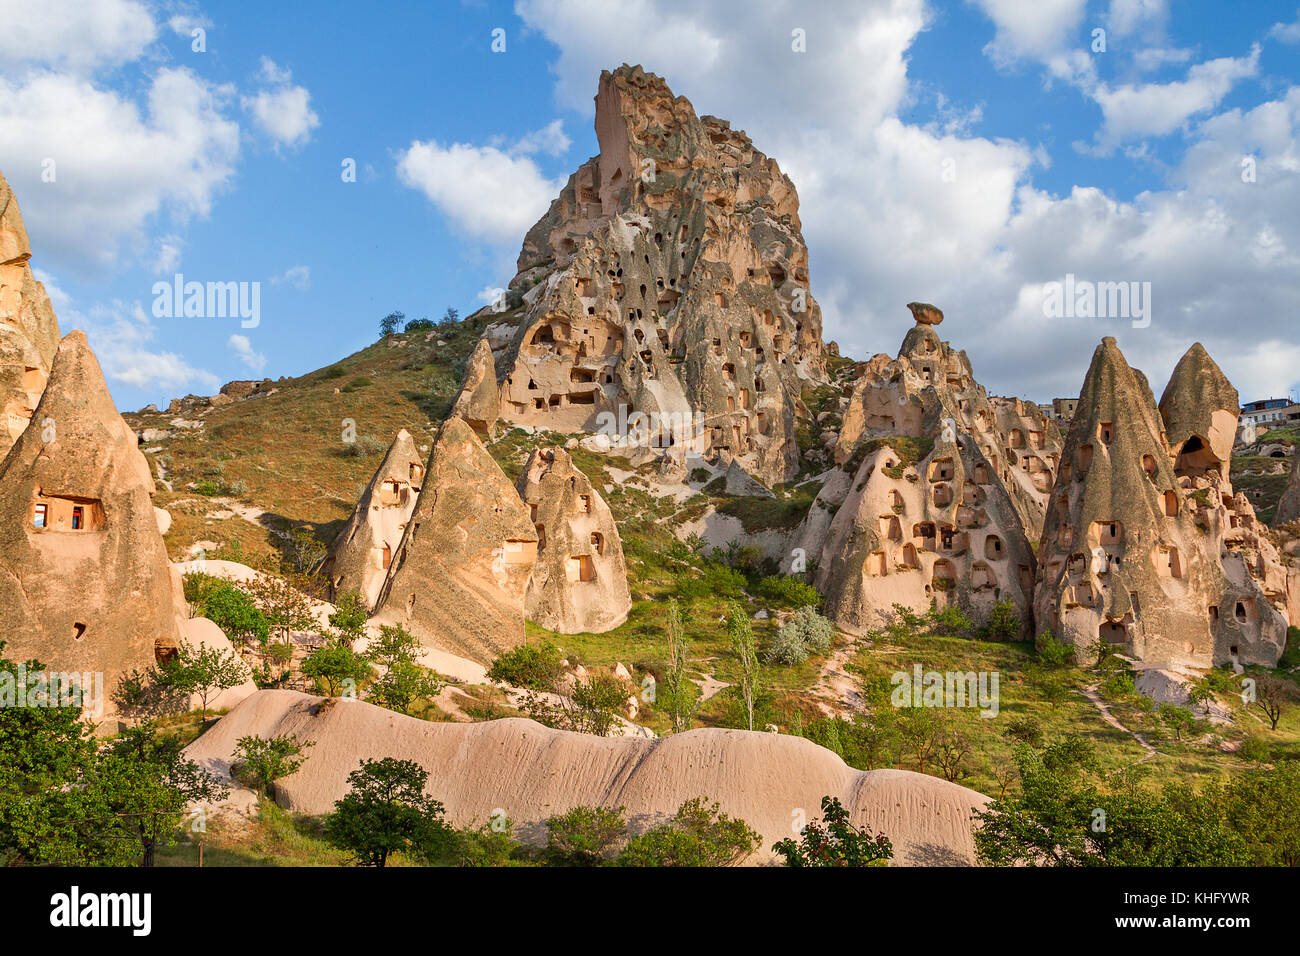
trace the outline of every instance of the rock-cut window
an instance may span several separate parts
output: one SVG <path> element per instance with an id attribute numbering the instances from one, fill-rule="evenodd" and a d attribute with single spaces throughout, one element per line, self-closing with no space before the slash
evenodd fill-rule
<path id="1" fill-rule="evenodd" d="M 48 513 L 48 505 L 43 503 L 39 503 L 35 505 L 33 521 L 33 526 L 39 528 L 43 528 L 47 527 Z"/>

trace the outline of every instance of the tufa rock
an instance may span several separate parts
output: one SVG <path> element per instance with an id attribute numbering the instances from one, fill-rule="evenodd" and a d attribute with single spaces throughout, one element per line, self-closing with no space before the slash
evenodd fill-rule
<path id="1" fill-rule="evenodd" d="M 1285 602 L 1286 572 L 1267 573 L 1277 554 L 1262 539 L 1246 498 L 1232 494 L 1222 440 L 1223 422 L 1238 415 L 1235 392 L 1202 348 L 1194 345 L 1175 370 L 1158 409 L 1146 378 L 1127 364 L 1114 338 L 1107 337 L 1095 352 L 1067 438 L 1039 549 L 1041 565 L 1035 600 L 1037 627 L 1074 646 L 1080 661 L 1092 660 L 1098 639 L 1116 646 L 1122 653 L 1154 667 L 1205 667 L 1237 659 L 1250 663 L 1276 663 L 1285 636 L 1286 618 L 1270 601 Z M 1228 428 L 1226 452 L 1230 454 L 1233 428 Z M 1179 438 L 1171 444 L 1166 420 Z"/>
<path id="2" fill-rule="evenodd" d="M 26 428 L 44 389 L 60 337 L 57 320 L 43 285 L 35 279 L 29 264 L 31 250 L 16 199 L 4 177 L 0 173 L 0 461 Z"/>
<path id="3" fill-rule="evenodd" d="M 532 452 L 516 487 L 529 511 L 538 539 L 538 553 L 526 597 L 527 618 L 546 629 L 566 634 L 607 632 L 625 622 L 631 606 L 620 536 L 610 509 L 588 478 L 574 466 L 571 458 L 562 448 L 537 448 Z"/>
<path id="4" fill-rule="evenodd" d="M 1290 475 L 1285 489 L 1277 506 L 1273 522 L 1274 527 L 1279 527 L 1300 520 L 1300 446 L 1297 447 L 1292 459 Z"/>
<path id="5" fill-rule="evenodd" d="M 452 410 L 452 414 L 461 417 L 477 432 L 490 435 L 499 416 L 500 394 L 497 384 L 493 355 L 487 338 L 480 338 L 469 360 L 463 384 Z"/>
<path id="6" fill-rule="evenodd" d="M 917 324 L 932 326 L 940 324 L 943 320 L 943 312 L 936 307 L 927 303 L 913 302 L 906 305 L 911 312 Z"/>
<path id="7" fill-rule="evenodd" d="M 421 489 L 377 601 L 377 622 L 401 624 L 429 645 L 485 664 L 524 640 L 524 607 L 529 578 L 537 553 L 538 540 L 527 510 L 513 486 L 464 420 L 453 416 L 443 423 L 428 460 Z"/>
<path id="8" fill-rule="evenodd" d="M 634 415 L 653 416 L 648 429 L 655 448 L 682 446 L 716 460 L 724 452 L 767 484 L 789 480 L 798 470 L 795 418 L 808 414 L 799 397 L 805 384 L 825 381 L 820 309 L 809 292 L 808 260 L 793 183 L 741 133 L 714 117 L 698 117 L 687 99 L 673 95 L 662 78 L 625 65 L 600 79 L 595 122 L 601 153 L 581 166 L 524 241 L 510 295 L 515 333 L 498 361 L 502 419 L 567 432 L 587 430 Z"/>
<path id="9" fill-rule="evenodd" d="M 347 523 L 333 542 L 325 573 L 330 581 L 333 599 L 347 590 L 360 594 L 367 608 L 373 609 L 396 551 L 400 545 L 423 483 L 424 467 L 411 435 L 401 428 L 369 483 Z"/>
<path id="10" fill-rule="evenodd" d="M 35 412 L 43 426 L 24 430 L 0 468 L 0 616 L 10 659 L 38 658 L 53 671 L 102 672 L 106 710 L 112 712 L 111 696 L 129 671 L 150 669 L 158 658 L 178 648 L 185 608 L 175 600 L 167 555 L 151 500 L 155 484 L 133 433 L 115 409 L 98 364 L 81 331 L 73 331 L 59 344 L 48 383 Z"/>

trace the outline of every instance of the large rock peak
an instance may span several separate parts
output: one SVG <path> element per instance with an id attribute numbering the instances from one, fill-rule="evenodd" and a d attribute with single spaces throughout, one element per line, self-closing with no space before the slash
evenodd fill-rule
<path id="1" fill-rule="evenodd" d="M 1189 463 L 1200 452 L 1201 467 L 1219 467 L 1226 479 L 1240 411 L 1238 391 L 1198 341 L 1185 353 L 1177 364 L 1162 396 L 1159 406 L 1172 454 L 1187 455 Z"/>
<path id="2" fill-rule="evenodd" d="M 733 459 L 766 482 L 785 481 L 799 469 L 795 417 L 808 414 L 799 397 L 805 384 L 825 380 L 820 310 L 809 290 L 807 249 L 800 232 L 797 193 L 774 161 L 755 150 L 747 137 L 712 117 L 697 117 L 688 100 L 673 95 L 662 78 L 627 65 L 601 76 L 595 121 L 602 152 L 577 171 L 524 241 L 511 291 L 515 335 L 496 360 L 502 419 L 566 431 L 594 430 L 603 414 L 673 416 L 673 446 L 727 464 Z"/>

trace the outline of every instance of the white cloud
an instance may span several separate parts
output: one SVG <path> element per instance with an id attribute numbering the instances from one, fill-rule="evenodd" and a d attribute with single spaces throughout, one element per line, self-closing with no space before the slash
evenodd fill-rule
<path id="1" fill-rule="evenodd" d="M 1296 20 L 1290 23 L 1276 22 L 1268 32 L 1268 37 L 1287 44 L 1300 43 L 1300 9 L 1297 10 Z"/>
<path id="2" fill-rule="evenodd" d="M 250 339 L 246 336 L 238 334 L 232 334 L 228 340 L 228 345 L 244 365 L 252 371 L 262 371 L 268 362 L 264 354 L 256 352 L 253 348 Z"/>
<path id="3" fill-rule="evenodd" d="M 16 81 L 0 76 L 0 164 L 21 199 L 24 217 L 43 258 L 78 267 L 113 264 L 125 243 L 143 254 L 147 230 L 164 208 L 179 221 L 209 213 L 214 196 L 232 177 L 239 148 L 238 126 L 222 113 L 232 90 L 210 84 L 185 68 L 163 68 L 149 82 L 144 110 L 132 100 L 71 75 L 39 72 Z M 54 161 L 55 181 L 42 182 L 41 173 L 46 160 Z"/>
<path id="4" fill-rule="evenodd" d="M 300 265 L 289 268 L 285 272 L 270 279 L 271 285 L 287 284 L 299 290 L 306 290 L 310 288 L 311 282 L 311 271 L 309 266 Z"/>
<path id="5" fill-rule="evenodd" d="M 1081 33 L 1087 0 L 1036 0 L 1032 4 L 1019 0 L 972 0 L 993 22 L 996 28 L 995 38 L 985 46 L 984 52 L 998 67 L 1009 68 L 1028 60 L 1056 66 L 1058 70 L 1068 71 L 1066 52 L 1069 48 L 1086 48 L 1090 38 Z"/>
<path id="6" fill-rule="evenodd" d="M 304 86 L 291 84 L 291 71 L 278 66 L 271 58 L 262 56 L 258 78 L 266 85 L 254 95 L 241 97 L 242 108 L 250 113 L 256 126 L 271 139 L 277 149 L 284 147 L 292 149 L 301 147 L 309 141 L 312 131 L 320 125 L 319 116 L 310 108 L 310 93 Z"/>
<path id="7" fill-rule="evenodd" d="M 435 141 L 417 141 L 397 155 L 398 178 L 404 185 L 422 192 L 431 203 L 460 229 L 478 239 L 504 246 L 517 246 L 521 238 L 546 210 L 567 179 L 548 179 L 532 159 L 516 146 L 505 148 L 458 143 L 445 146 Z M 536 143 L 555 140 L 543 130 L 532 134 L 520 141 L 533 149 Z"/>
<path id="8" fill-rule="evenodd" d="M 512 153 L 525 155 L 542 152 L 552 156 L 559 156 L 566 152 L 571 144 L 570 138 L 564 133 L 562 120 L 556 119 L 542 129 L 526 135 L 518 141 L 508 151 Z"/>
<path id="9" fill-rule="evenodd" d="M 181 264 L 183 249 L 183 240 L 176 235 L 171 234 L 157 238 L 156 251 L 153 266 L 154 271 L 161 273 L 170 273 L 176 271 Z"/>
<path id="10" fill-rule="evenodd" d="M 85 312 L 80 311 L 47 272 L 34 270 L 37 279 L 44 284 L 59 317 L 61 329 L 65 334 L 75 328 L 83 329 L 107 380 L 162 394 L 172 394 L 187 390 L 214 391 L 220 384 L 220 379 L 212 373 L 192 365 L 176 352 L 156 350 L 150 347 L 157 332 L 143 306 L 138 302 L 113 301 L 93 306 Z"/>
<path id="11" fill-rule="evenodd" d="M 1191 117 L 1214 109 L 1239 80 L 1257 75 L 1260 49 L 1256 44 L 1245 58 L 1224 57 L 1194 65 L 1189 70 L 1185 80 L 1159 84 L 1126 85 L 1111 89 L 1101 83 L 1093 95 L 1103 111 L 1104 123 L 1098 138 L 1103 149 L 1142 137 L 1166 135 L 1180 128 Z"/>
<path id="12" fill-rule="evenodd" d="M 78 72 L 136 60 L 156 37 L 157 27 L 146 6 L 134 0 L 42 0 L 35 2 L 20 0 L 0 0 L 0 68 L 8 69 L 28 64 L 40 64 Z"/>

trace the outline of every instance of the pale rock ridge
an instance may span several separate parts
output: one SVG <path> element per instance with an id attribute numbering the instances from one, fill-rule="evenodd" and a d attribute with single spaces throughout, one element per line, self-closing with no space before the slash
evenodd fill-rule
<path id="1" fill-rule="evenodd" d="M 331 546 L 331 554 L 325 570 L 334 597 L 348 590 L 360 594 L 368 609 L 374 608 L 392 560 L 400 545 L 423 483 L 424 464 L 410 433 L 401 428 L 366 488 L 348 521 Z"/>
<path id="2" fill-rule="evenodd" d="M 601 495 L 562 448 L 538 448 L 533 450 L 516 485 L 529 512 L 539 540 L 537 561 L 533 568 L 526 599 L 527 617 L 538 625 L 560 633 L 603 633 L 625 622 L 631 605 L 621 540 L 613 515 Z"/>
<path id="3" fill-rule="evenodd" d="M 501 809 L 513 823 L 516 837 L 531 845 L 546 843 L 546 819 L 580 805 L 623 806 L 634 833 L 667 821 L 684 801 L 701 796 L 717 802 L 725 813 L 744 820 L 761 834 L 760 848 L 747 863 L 773 863 L 772 844 L 791 835 L 792 813 L 801 809 L 810 820 L 819 817 L 822 796 L 839 797 L 854 824 L 889 836 L 900 865 L 970 865 L 975 861 L 971 812 L 986 807 L 988 797 L 935 777 L 899 770 L 856 771 L 831 752 L 805 739 L 784 734 L 701 728 L 659 739 L 599 737 L 550 729 L 528 720 L 514 718 L 475 723 L 430 723 L 358 701 L 326 701 L 292 691 L 266 690 L 253 695 L 187 748 L 187 755 L 212 772 L 228 773 L 238 737 L 289 735 L 312 743 L 299 770 L 276 783 L 277 799 L 293 812 L 326 814 L 347 791 L 347 776 L 364 758 L 390 757 L 418 762 L 429 774 L 427 793 L 444 804 L 448 821 L 457 826 L 482 825 Z"/>
<path id="4" fill-rule="evenodd" d="M 807 250 L 801 235 L 796 191 L 789 179 L 740 132 L 714 117 L 698 117 L 686 98 L 673 95 L 662 79 L 635 66 L 602 73 L 596 100 L 596 130 L 602 151 L 575 172 L 550 209 L 525 237 L 511 294 L 517 298 L 515 336 L 496 358 L 502 419 L 564 431 L 594 430 L 603 412 L 617 416 L 619 406 L 662 419 L 654 433 L 658 447 L 687 448 L 727 465 L 732 458 L 765 483 L 785 481 L 798 471 L 795 417 L 808 414 L 799 397 L 805 383 L 825 380 L 820 309 L 809 292 Z"/>

